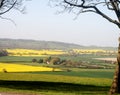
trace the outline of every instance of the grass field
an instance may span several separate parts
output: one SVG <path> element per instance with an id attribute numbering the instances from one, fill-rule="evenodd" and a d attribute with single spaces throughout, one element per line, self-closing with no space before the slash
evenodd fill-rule
<path id="1" fill-rule="evenodd" d="M 87 85 L 77 84 L 67 83 L 49 82 L 45 82 L 41 81 L 43 82 L 38 81 L 40 82 L 32 81 L 33 82 L 29 81 L 1 81 L 0 86 L 0 90 L 2 90 L 2 92 L 6 92 L 19 93 L 25 93 L 29 94 L 28 93 L 36 95 L 107 95 L 109 88 L 109 86 L 101 86 Z"/>
<path id="2" fill-rule="evenodd" d="M 31 72 L 34 74 L 45 74 L 54 75 L 58 75 L 71 76 L 84 77 L 98 78 L 105 78 L 112 79 L 114 74 L 114 70 L 102 70 L 104 71 L 100 70 L 95 69 L 97 70 L 86 69 L 88 70 L 82 69 L 78 69 L 80 70 L 76 71 L 72 69 L 74 71 L 69 72 L 65 71 L 55 72 Z"/>
<path id="3" fill-rule="evenodd" d="M 0 73 L 0 91 L 5 92 L 3 91 L 12 92 L 10 91 L 14 92 L 27 93 L 35 93 L 39 94 L 42 93 L 44 95 L 105 95 L 107 94 L 112 81 L 111 79 L 103 78 L 98 78 L 82 77 L 68 76 L 60 75 L 56 75 L 40 74 L 16 73 Z"/>
<path id="4" fill-rule="evenodd" d="M 0 57 L 0 62 L 3 62 L 0 66 L 1 71 L 3 69 L 2 65 L 6 65 L 5 63 L 9 63 L 7 65 L 9 65 L 9 64 L 14 66 L 16 67 L 10 67 L 8 66 L 9 68 L 14 69 L 18 66 L 22 70 L 24 70 L 23 72 L 19 72 L 18 74 L 18 71 L 5 73 L 1 72 L 0 75 L 0 92 L 4 92 L 21 93 L 35 94 L 42 95 L 107 95 L 112 82 L 113 75 L 114 73 L 114 69 L 89 69 L 71 68 L 63 68 L 58 66 L 54 66 L 56 67 L 60 67 L 59 68 L 64 70 L 62 71 L 57 72 L 45 71 L 44 72 L 38 71 L 34 71 L 34 69 L 31 70 L 33 71 L 26 72 L 25 70 L 29 70 L 28 69 L 24 69 L 24 66 L 36 67 L 40 69 L 41 66 L 49 66 L 46 68 L 54 67 L 53 65 L 42 65 L 37 63 L 33 63 L 30 61 L 34 58 L 39 59 L 42 57 L 34 57 L 12 56 L 9 56 L 5 57 Z M 75 60 L 81 60 L 90 61 L 90 63 L 100 64 L 104 65 L 104 63 L 102 63 L 102 61 L 92 59 L 93 57 L 97 58 L 95 56 L 85 55 L 76 57 L 72 56 L 61 56 L 61 58 L 66 59 L 64 58 Z M 70 72 L 67 72 L 67 69 L 70 69 Z"/>
<path id="5" fill-rule="evenodd" d="M 64 59 L 68 60 L 77 61 L 79 62 L 80 61 L 84 62 L 86 64 L 87 63 L 89 65 L 98 65 L 104 67 L 113 67 L 114 69 L 115 65 L 113 64 L 104 64 L 106 63 L 102 60 L 98 60 L 94 58 L 102 58 L 100 57 L 104 58 L 102 57 L 109 58 L 115 58 L 115 56 L 105 56 L 101 55 L 103 56 L 97 55 L 98 56 L 94 55 L 81 55 L 79 56 L 57 56 L 59 57 L 64 60 Z M 41 65 L 39 64 L 32 63 L 32 59 L 34 59 L 34 58 L 38 60 L 45 57 L 44 55 L 44 57 L 42 56 L 8 56 L 4 57 L 0 57 L 0 62 L 11 63 L 25 64 L 30 65 Z M 49 57 L 49 56 L 45 56 L 47 57 Z"/>
<path id="6" fill-rule="evenodd" d="M 83 69 L 79 70 L 75 68 L 74 67 L 74 71 L 68 72 L 32 72 L 24 73 L 26 72 L 20 73 L 0 73 L 0 92 L 24 93 L 28 93 L 44 95 L 107 95 L 108 92 L 112 81 L 113 70 L 95 70 L 87 69 L 89 70 Z M 75 72 L 78 71 L 80 72 Z"/>

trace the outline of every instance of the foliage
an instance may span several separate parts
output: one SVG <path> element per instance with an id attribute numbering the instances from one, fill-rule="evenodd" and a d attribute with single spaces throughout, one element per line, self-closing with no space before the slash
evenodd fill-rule
<path id="1" fill-rule="evenodd" d="M 60 58 L 58 57 L 53 57 L 52 59 L 51 57 L 50 63 L 55 65 L 60 64 Z"/>
<path id="2" fill-rule="evenodd" d="M 37 59 L 33 58 L 35 59 L 32 59 L 33 64 L 34 63 L 37 62 Z"/>
<path id="3" fill-rule="evenodd" d="M 43 59 L 43 63 L 49 64 L 49 63 L 51 59 L 51 57 L 46 57 L 44 58 Z"/>
<path id="4" fill-rule="evenodd" d="M 8 52 L 6 50 L 0 49 L 0 56 L 8 56 Z"/>
<path id="5" fill-rule="evenodd" d="M 39 59 L 38 62 L 39 63 L 43 63 L 43 59 Z"/>

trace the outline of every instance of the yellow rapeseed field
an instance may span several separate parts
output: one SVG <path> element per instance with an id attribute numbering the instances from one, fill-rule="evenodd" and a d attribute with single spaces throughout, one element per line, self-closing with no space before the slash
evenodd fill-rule
<path id="1" fill-rule="evenodd" d="M 0 72 L 28 72 L 41 71 L 54 71 L 52 70 L 57 71 L 62 71 L 60 69 L 56 69 L 47 67 L 33 66 L 23 65 L 18 64 L 4 63 L 0 63 Z"/>
<path id="2" fill-rule="evenodd" d="M 97 52 L 105 53 L 106 51 L 107 50 L 97 49 L 73 49 L 74 52 L 79 53 L 99 53 Z"/>
<path id="3" fill-rule="evenodd" d="M 9 54 L 9 56 L 37 56 L 50 55 L 59 55 L 67 53 L 61 50 L 39 50 L 25 49 L 6 49 Z"/>

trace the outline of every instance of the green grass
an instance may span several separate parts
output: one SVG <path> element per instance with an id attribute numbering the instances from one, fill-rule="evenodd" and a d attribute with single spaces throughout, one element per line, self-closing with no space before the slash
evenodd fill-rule
<path id="1" fill-rule="evenodd" d="M 83 61 L 87 62 L 90 61 L 88 62 L 97 64 L 101 63 L 105 63 L 104 62 L 100 60 L 96 60 L 92 58 L 102 58 L 100 57 L 104 58 L 102 57 L 108 58 L 106 57 L 110 58 L 109 57 L 113 58 L 111 57 L 115 58 L 117 56 L 102 56 L 104 55 L 100 56 L 102 55 L 97 55 L 97 56 L 93 54 L 88 55 L 84 54 L 86 55 L 72 56 L 63 56 L 65 55 L 61 56 L 57 56 L 60 57 L 62 59 L 70 60 L 77 61 Z M 3 56 L 5 57 L 0 57 L 0 62 L 31 62 L 33 58 L 35 58 L 39 60 L 39 59 L 44 57 L 39 56 L 41 57 L 37 56 Z"/>
<path id="2" fill-rule="evenodd" d="M 108 92 L 111 84 L 114 72 L 114 70 L 112 69 L 88 69 L 72 68 L 64 68 L 61 66 L 57 66 L 57 64 L 55 67 L 63 68 L 65 70 L 65 71 L 61 72 L 38 72 L 20 73 L 0 73 L 0 92 L 4 92 L 21 93 L 29 93 L 44 95 L 107 95 Z M 6 57 L 0 57 L 0 62 L 14 63 L 31 65 L 44 66 L 48 66 L 52 67 L 54 66 L 52 65 L 40 64 L 36 63 L 32 63 L 31 60 L 34 58 L 39 59 L 42 57 L 25 57 L 21 56 L 17 57 L 13 56 L 8 56 Z M 78 57 L 70 56 L 61 56 L 62 59 L 66 59 L 68 60 L 70 59 L 75 61 L 84 60 L 87 62 L 88 60 L 90 63 L 91 64 L 98 64 L 103 65 L 105 64 L 101 61 L 95 60 L 91 58 L 95 58 L 95 56 L 89 55 L 83 55 L 81 56 L 76 56 Z M 66 73 L 66 69 L 70 69 L 73 71 L 69 72 L 67 72 Z M 100 57 L 99 55 L 98 57 Z"/>
<path id="3" fill-rule="evenodd" d="M 23 73 L 0 73 L 0 80 L 15 81 L 39 81 L 54 82 L 61 82 L 68 83 L 81 84 L 88 85 L 103 86 L 108 86 L 111 84 L 111 80 L 113 79 L 104 78 L 100 78 L 84 77 L 79 77 L 71 76 L 57 75 L 43 74 L 39 74 Z"/>
<path id="4" fill-rule="evenodd" d="M 34 81 L 1 81 L 0 84 L 0 91 L 2 88 L 2 92 L 7 91 L 11 92 L 28 93 L 40 94 L 45 95 L 107 95 L 109 88 L 109 86 L 100 86 L 86 85 L 74 84 L 70 83 L 54 82 L 48 82 L 38 81 L 40 82 L 36 81 L 38 82 Z"/>
<path id="5" fill-rule="evenodd" d="M 35 58 L 39 60 L 41 57 L 38 57 L 34 56 L 36 57 L 28 56 L 3 56 L 5 57 L 0 57 L 0 62 L 14 63 L 16 62 L 20 63 L 23 62 L 21 63 L 25 62 L 24 63 L 28 62 L 32 62 L 32 59 Z"/>
<path id="6" fill-rule="evenodd" d="M 106 78 L 113 79 L 114 71 L 113 69 L 106 69 L 108 70 L 104 69 L 106 70 L 102 69 L 83 69 L 71 68 L 72 71 L 70 72 L 64 71 L 60 72 L 62 71 L 58 72 L 31 72 L 29 73 L 38 74 L 44 74 L 57 75 L 71 76 L 84 77 L 98 78 Z"/>
<path id="7" fill-rule="evenodd" d="M 84 77 L 66 76 L 62 75 L 58 75 L 40 74 L 22 73 L 0 73 L 0 92 L 11 92 L 28 93 L 33 93 L 47 95 L 107 95 L 108 92 L 111 84 L 112 80 L 107 78 L 98 78 Z"/>

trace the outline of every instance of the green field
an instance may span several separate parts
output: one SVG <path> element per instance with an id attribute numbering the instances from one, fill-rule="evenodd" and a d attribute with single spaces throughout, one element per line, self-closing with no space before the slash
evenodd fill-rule
<path id="1" fill-rule="evenodd" d="M 0 73 L 0 92 L 19 93 L 24 93 L 42 95 L 107 95 L 111 85 L 113 76 L 114 74 L 114 69 L 90 69 L 76 68 L 64 67 L 56 65 L 57 66 L 52 65 L 40 64 L 36 63 L 32 63 L 31 60 L 34 58 L 39 59 L 42 57 L 24 57 L 20 56 L 18 57 L 8 56 L 6 57 L 0 57 L 0 62 L 14 63 L 31 65 L 39 66 L 43 66 L 52 67 L 63 69 L 63 71 L 55 72 L 32 72 L 14 73 Z M 76 57 L 72 56 L 61 56 L 61 58 L 66 59 L 71 59 L 75 61 L 80 60 L 91 61 L 90 62 L 89 64 L 94 63 L 92 64 L 106 65 L 103 61 L 93 60 L 92 58 L 96 56 L 84 55 L 84 56 L 80 56 Z M 71 71 L 67 71 L 68 68 Z M 116 66 L 114 65 L 109 65 L 112 66 Z"/>
<path id="2" fill-rule="evenodd" d="M 58 75 L 71 76 L 83 77 L 87 77 L 98 78 L 107 78 L 112 79 L 114 74 L 113 71 L 114 70 L 93 70 L 89 69 L 87 70 L 83 69 L 79 69 L 79 71 L 75 71 L 72 69 L 74 71 L 69 72 L 63 71 L 65 72 L 33 72 L 33 74 L 45 74 L 54 75 Z"/>
<path id="3" fill-rule="evenodd" d="M 94 59 L 95 58 L 102 58 L 100 57 L 105 58 L 110 58 L 108 57 L 113 58 L 117 57 L 112 55 L 110 56 L 103 55 L 101 56 L 102 55 L 97 55 L 97 56 L 93 54 L 87 55 L 86 55 L 82 54 L 84 55 L 74 56 L 63 56 L 65 55 L 61 56 L 57 56 L 60 58 L 64 60 L 64 59 L 69 60 L 76 61 L 74 62 L 78 61 L 77 62 L 81 61 L 85 63 L 85 65 L 91 66 L 92 65 L 96 65 L 102 67 L 115 68 L 115 65 L 113 64 L 107 64 L 103 61 Z M 32 63 L 32 59 L 34 59 L 34 58 L 38 60 L 45 57 L 38 56 L 36 57 L 30 56 L 7 56 L 5 57 L 0 57 L 0 62 L 15 63 L 25 64 L 30 65 L 41 65 L 46 66 L 50 66 L 52 65 L 38 64 Z M 56 66 L 51 66 L 54 67 Z"/>
<path id="4" fill-rule="evenodd" d="M 99 95 L 106 95 L 110 87 L 112 80 L 107 78 L 99 78 L 81 77 L 70 76 L 58 75 L 42 74 L 22 73 L 0 73 L 0 91 L 3 92 L 5 91 L 10 92 L 15 92 L 19 91 L 21 93 L 38 93 L 36 94 L 42 93 L 44 95 L 56 95 L 57 92 L 57 95 L 92 95 L 90 94 Z"/>

